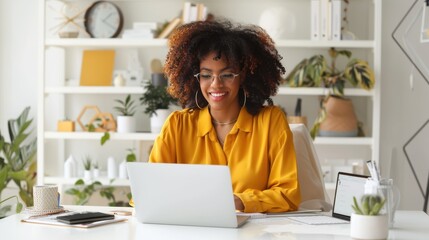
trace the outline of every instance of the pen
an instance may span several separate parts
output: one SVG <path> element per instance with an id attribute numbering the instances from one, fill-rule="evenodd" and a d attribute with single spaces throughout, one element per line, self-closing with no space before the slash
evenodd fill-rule
<path id="1" fill-rule="evenodd" d="M 374 171 L 377 179 L 375 180 L 380 181 L 381 177 L 380 173 L 377 166 L 376 162 L 374 160 L 373 165 Z"/>

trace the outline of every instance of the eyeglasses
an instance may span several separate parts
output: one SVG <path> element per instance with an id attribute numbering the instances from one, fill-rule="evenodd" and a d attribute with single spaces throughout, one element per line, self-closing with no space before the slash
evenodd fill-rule
<path id="1" fill-rule="evenodd" d="M 201 72 L 199 73 L 194 75 L 194 77 L 196 77 L 200 83 L 212 83 L 216 76 L 222 83 L 226 83 L 228 84 L 233 82 L 234 80 L 239 74 L 231 73 L 222 73 L 218 75 L 213 74 L 208 72 Z"/>

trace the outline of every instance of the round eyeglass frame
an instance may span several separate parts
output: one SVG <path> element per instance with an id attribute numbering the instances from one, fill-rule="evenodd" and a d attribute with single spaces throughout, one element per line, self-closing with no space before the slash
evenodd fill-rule
<path id="1" fill-rule="evenodd" d="M 213 83 L 215 78 L 217 78 L 223 83 L 227 82 L 224 80 L 222 80 L 221 76 L 222 74 L 217 75 L 213 74 L 211 74 L 212 76 L 212 80 L 211 78 L 210 83 Z M 202 73 L 198 73 L 193 75 L 197 80 L 200 84 L 201 82 L 199 76 Z M 229 82 L 227 83 L 232 83 L 235 79 L 236 77 L 240 75 L 241 74 L 232 73 L 230 74 L 233 74 L 234 78 Z M 205 83 L 206 83 L 206 81 L 202 81 Z M 208 81 L 207 82 L 208 84 Z"/>

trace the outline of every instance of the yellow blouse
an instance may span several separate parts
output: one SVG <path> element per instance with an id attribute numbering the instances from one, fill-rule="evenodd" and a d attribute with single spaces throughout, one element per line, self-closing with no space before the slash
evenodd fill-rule
<path id="1" fill-rule="evenodd" d="M 292 134 L 284 114 L 279 107 L 271 106 L 262 108 L 260 113 L 255 116 L 250 115 L 245 108 L 241 109 L 238 119 L 230 132 L 226 137 L 223 148 L 217 140 L 216 132 L 211 122 L 211 117 L 207 107 L 201 110 L 186 109 L 172 113 L 166 121 L 160 134 L 155 141 L 150 157 L 151 162 L 198 164 L 211 164 L 228 165 L 230 169 L 234 194 L 241 199 L 245 207 L 244 212 L 278 212 L 296 210 L 300 202 L 300 192 L 298 182 L 296 161 Z"/>

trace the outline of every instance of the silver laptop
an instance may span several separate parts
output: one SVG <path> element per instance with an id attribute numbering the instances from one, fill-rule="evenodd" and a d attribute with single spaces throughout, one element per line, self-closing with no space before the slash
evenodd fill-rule
<path id="1" fill-rule="evenodd" d="M 127 167 L 132 195 L 135 206 L 135 215 L 138 221 L 143 223 L 164 224 L 235 228 L 241 226 L 248 218 L 236 214 L 229 168 L 227 166 L 213 165 L 174 164 L 131 162 L 127 164 Z"/>
<path id="2" fill-rule="evenodd" d="M 334 224 L 349 223 L 352 211 L 353 197 L 354 195 L 359 200 L 364 193 L 364 187 L 368 176 L 349 173 L 343 172 L 339 172 L 337 179 L 334 199 L 332 211 L 332 216 L 320 215 L 302 216 L 290 217 L 289 219 L 303 223 L 310 224 L 318 225 L 327 224 Z"/>

